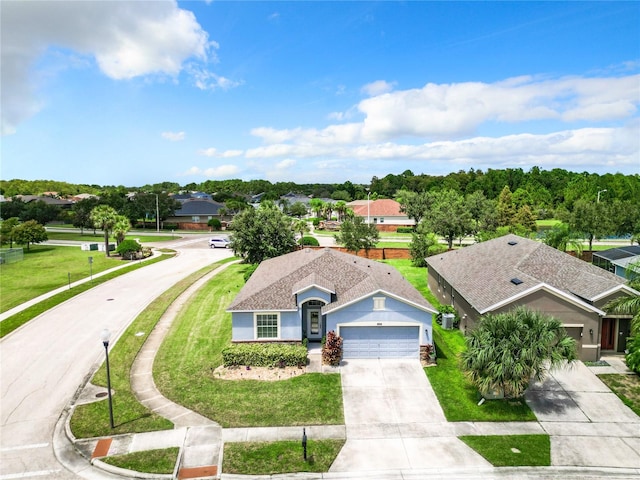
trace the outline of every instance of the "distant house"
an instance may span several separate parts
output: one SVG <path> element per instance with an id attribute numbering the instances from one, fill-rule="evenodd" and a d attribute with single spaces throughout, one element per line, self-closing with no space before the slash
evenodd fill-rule
<path id="1" fill-rule="evenodd" d="M 415 225 L 415 221 L 411 219 L 404 213 L 400 211 L 400 205 L 397 201 L 390 199 L 380 199 L 372 201 L 363 200 L 351 202 L 347 204 L 353 211 L 355 215 L 364 218 L 367 223 L 375 224 L 377 229 L 381 231 L 396 231 L 398 227 L 411 227 Z"/>
<path id="2" fill-rule="evenodd" d="M 237 342 L 300 342 L 303 338 L 318 342 L 331 330 L 343 338 L 343 358 L 365 358 L 396 357 L 419 358 L 421 347 L 432 343 L 432 315 L 437 312 L 412 285 L 393 267 L 330 249 L 304 249 L 262 262 L 238 294 L 228 309 L 232 316 L 232 341 Z"/>
<path id="3" fill-rule="evenodd" d="M 630 331 L 630 316 L 610 315 L 603 309 L 609 301 L 622 295 L 632 296 L 640 294 L 626 285 L 623 278 L 539 242 L 513 235 L 508 235 L 427 258 L 429 288 L 442 303 L 454 306 L 461 318 L 460 329 L 471 329 L 483 314 L 504 312 L 521 305 L 553 316 L 561 320 L 568 334 L 578 341 L 580 358 L 584 360 L 598 360 L 602 352 L 624 352 Z"/>
<path id="4" fill-rule="evenodd" d="M 58 207 L 64 210 L 70 210 L 75 202 L 66 199 L 56 198 L 49 196 L 23 195 L 17 195 L 16 197 L 20 198 L 24 203 L 29 203 L 39 201 L 41 201 L 49 205 L 53 205 Z"/>
<path id="5" fill-rule="evenodd" d="M 626 277 L 628 268 L 632 268 L 640 275 L 640 245 L 636 246 L 626 246 L 608 249 L 608 250 L 593 252 L 592 261 L 594 265 L 616 274 L 621 277 Z"/>
<path id="6" fill-rule="evenodd" d="M 182 203 L 186 202 L 186 201 L 195 199 L 204 200 L 212 200 L 212 195 L 202 192 L 193 192 L 181 193 L 183 192 L 175 194 L 170 194 L 171 198 Z"/>
<path id="7" fill-rule="evenodd" d="M 213 218 L 217 218 L 223 221 L 223 217 L 220 213 L 220 209 L 225 207 L 221 203 L 210 200 L 191 199 L 183 201 L 181 208 L 175 211 L 174 215 L 166 219 L 164 223 L 177 224 L 177 229 L 188 230 L 209 230 L 208 221 Z"/>

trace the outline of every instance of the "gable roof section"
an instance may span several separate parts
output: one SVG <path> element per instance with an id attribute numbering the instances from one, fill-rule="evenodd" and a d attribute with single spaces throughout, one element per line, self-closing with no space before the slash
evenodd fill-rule
<path id="1" fill-rule="evenodd" d="M 398 299 L 432 313 L 436 311 L 413 286 L 394 267 L 327 248 L 317 250 L 307 249 L 301 250 L 262 262 L 230 305 L 227 311 L 274 311 L 297 310 L 295 293 L 314 285 L 324 289 L 333 288 L 337 301 L 323 307 L 324 313 L 340 308 L 359 299 L 378 292 L 386 292 Z"/>
<path id="2" fill-rule="evenodd" d="M 593 311 L 601 313 L 599 309 L 590 305 L 606 292 L 613 292 L 624 289 L 628 290 L 623 279 L 607 271 L 539 242 L 513 235 L 507 235 L 492 240 L 427 258 L 428 265 L 436 271 L 466 299 L 478 312 L 482 314 L 521 298 L 524 292 L 531 292 L 543 289 Z M 517 285 L 510 281 L 515 277 L 523 282 Z"/>
<path id="3" fill-rule="evenodd" d="M 325 278 L 321 275 L 316 272 L 314 272 L 309 275 L 298 282 L 293 286 L 292 294 L 296 294 L 301 293 L 311 288 L 315 287 L 328 293 L 335 293 L 335 288 L 332 282 Z"/>

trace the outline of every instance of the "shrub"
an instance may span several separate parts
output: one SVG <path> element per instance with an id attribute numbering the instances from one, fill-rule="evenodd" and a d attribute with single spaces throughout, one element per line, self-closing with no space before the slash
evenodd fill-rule
<path id="1" fill-rule="evenodd" d="M 343 339 L 337 335 L 333 330 L 327 333 L 325 342 L 322 349 L 322 359 L 324 364 L 335 366 L 339 365 L 342 357 L 342 349 Z"/>
<path id="2" fill-rule="evenodd" d="M 222 226 L 222 224 L 220 220 L 216 218 L 213 218 L 208 221 L 207 225 L 210 227 L 214 230 L 221 230 Z"/>
<path id="3" fill-rule="evenodd" d="M 116 249 L 115 252 L 121 255 L 125 259 L 131 259 L 135 258 L 136 254 L 142 250 L 142 246 L 135 240 L 131 239 L 126 239 L 121 242 Z"/>
<path id="4" fill-rule="evenodd" d="M 305 236 L 300 239 L 299 242 L 300 245 L 317 246 L 319 246 L 319 242 L 315 237 Z"/>
<path id="5" fill-rule="evenodd" d="M 223 362 L 225 366 L 243 366 L 241 365 L 260 367 L 304 366 L 307 362 L 307 350 L 304 346 L 297 344 L 253 343 L 240 343 L 227 346 L 222 352 Z"/>
<path id="6" fill-rule="evenodd" d="M 412 233 L 414 232 L 414 228 L 412 227 L 397 227 L 396 232 L 399 233 Z"/>
<path id="7" fill-rule="evenodd" d="M 178 224 L 176 223 L 163 223 L 163 227 L 162 225 L 163 230 L 177 230 L 178 228 Z"/>
<path id="8" fill-rule="evenodd" d="M 311 221 L 314 227 L 318 227 L 320 223 L 321 219 L 316 217 L 315 217 L 311 219 Z"/>
<path id="9" fill-rule="evenodd" d="M 631 370 L 640 375 L 640 335 L 636 335 L 628 339 L 627 346 L 628 353 L 627 353 L 625 358 L 627 365 Z"/>

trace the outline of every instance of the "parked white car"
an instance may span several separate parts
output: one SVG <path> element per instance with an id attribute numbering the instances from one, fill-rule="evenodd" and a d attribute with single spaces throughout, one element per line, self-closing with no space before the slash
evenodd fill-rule
<path id="1" fill-rule="evenodd" d="M 229 238 L 227 237 L 222 236 L 220 237 L 214 237 L 210 238 L 209 243 L 210 248 L 229 248 L 230 242 Z"/>

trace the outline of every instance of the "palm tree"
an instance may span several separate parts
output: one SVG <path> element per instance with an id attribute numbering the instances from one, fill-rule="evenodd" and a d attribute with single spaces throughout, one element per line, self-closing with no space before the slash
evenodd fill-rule
<path id="1" fill-rule="evenodd" d="M 576 238 L 575 234 L 570 229 L 569 225 L 564 223 L 560 223 L 555 225 L 549 230 L 545 234 L 543 241 L 545 244 L 562 251 L 566 252 L 568 246 L 575 250 L 578 257 L 582 254 L 583 248 L 582 241 Z"/>
<path id="2" fill-rule="evenodd" d="M 299 233 L 300 233 L 300 244 L 302 244 L 302 239 L 304 236 L 304 234 L 310 231 L 310 229 L 307 221 L 303 219 L 292 219 L 292 228 L 294 232 Z"/>
<path id="3" fill-rule="evenodd" d="M 131 225 L 128 218 L 122 215 L 118 215 L 114 224 L 112 228 L 113 232 L 116 237 L 116 242 L 119 246 L 125 238 L 126 233 L 131 229 Z"/>
<path id="4" fill-rule="evenodd" d="M 508 312 L 482 317 L 478 325 L 466 338 L 467 350 L 462 353 L 462 364 L 467 377 L 485 396 L 494 392 L 502 393 L 505 398 L 516 398 L 521 397 L 532 380 L 542 381 L 550 371 L 576 359 L 577 355 L 576 341 L 567 335 L 559 320 L 539 312 L 530 310 L 524 307 L 518 307 Z"/>
<path id="5" fill-rule="evenodd" d="M 117 221 L 118 214 L 115 209 L 107 205 L 98 205 L 91 211 L 90 218 L 95 228 L 102 229 L 104 232 L 104 237 L 106 256 L 110 256 L 109 245 L 109 232 L 114 226 Z"/>

